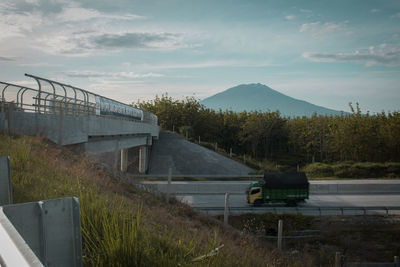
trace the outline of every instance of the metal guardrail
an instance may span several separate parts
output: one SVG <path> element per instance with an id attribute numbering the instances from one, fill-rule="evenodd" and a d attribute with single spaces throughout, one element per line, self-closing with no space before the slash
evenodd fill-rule
<path id="1" fill-rule="evenodd" d="M 99 116 L 96 111 L 99 109 L 99 103 L 95 100 L 100 98 L 115 104 L 121 109 L 132 109 L 133 107 L 115 100 L 96 94 L 74 86 L 28 74 L 25 74 L 25 76 L 32 78 L 38 83 L 38 89 L 28 87 L 5 82 L 0 82 L 1 98 L 1 112 L 5 112 L 8 108 L 9 103 L 14 103 L 16 111 L 32 112 L 46 114 L 59 114 L 61 113 L 73 115 Z M 135 119 L 124 116 L 102 115 L 101 116 L 117 118 L 120 119 L 140 121 L 157 125 L 158 121 L 157 116 L 149 112 L 143 110 L 137 109 L 144 113 L 140 120 Z"/>
<path id="2" fill-rule="evenodd" d="M 213 181 L 213 179 L 217 180 L 218 179 L 232 179 L 245 178 L 249 180 L 249 181 L 253 181 L 255 179 L 260 179 L 264 178 L 264 175 L 262 174 L 239 175 L 235 174 L 229 175 L 223 175 L 219 174 L 213 175 L 205 175 L 203 174 L 195 175 L 175 174 L 174 175 L 173 173 L 172 178 L 186 178 L 211 179 L 208 181 Z M 168 179 L 168 174 L 135 174 L 131 177 L 138 178 L 158 178 L 166 180 Z M 238 180 L 241 181 L 243 180 Z"/>
<path id="3" fill-rule="evenodd" d="M 7 261 L 4 266 L 28 266 L 15 264 L 15 260 L 17 260 L 25 258 L 29 266 L 40 266 L 39 260 L 45 266 L 73 266 L 77 267 L 82 266 L 82 244 L 81 231 L 80 208 L 79 199 L 72 197 L 55 199 L 11 205 L 7 205 L 0 207 L 0 224 L 4 234 L 10 237 L 8 241 L 1 239 L 0 244 L 0 259 Z M 15 255 L 18 258 L 11 258 L 7 252 L 10 247 L 15 247 L 20 253 Z"/>
<path id="4" fill-rule="evenodd" d="M 5 205 L 12 204 L 13 202 L 13 195 L 11 179 L 10 168 L 10 162 L 9 157 L 0 157 L 0 207 L 1 205 Z"/>
<path id="5" fill-rule="evenodd" d="M 239 213 L 273 213 L 277 214 L 290 213 L 296 213 L 316 215 L 320 216 L 329 215 L 352 215 L 356 214 L 363 215 L 385 214 L 388 215 L 396 213 L 396 214 L 400 214 L 400 206 L 380 207 L 376 206 L 362 207 L 282 207 L 276 206 L 278 207 L 229 207 L 229 211 Z M 224 213 L 224 207 L 192 207 L 196 210 L 205 212 Z"/>
<path id="6" fill-rule="evenodd" d="M 0 207 L 0 266 L 9 266 L 32 267 L 39 267 L 44 266 L 39 259 L 31 249 L 22 236 L 18 232 L 10 221 L 4 213 L 2 207 Z"/>

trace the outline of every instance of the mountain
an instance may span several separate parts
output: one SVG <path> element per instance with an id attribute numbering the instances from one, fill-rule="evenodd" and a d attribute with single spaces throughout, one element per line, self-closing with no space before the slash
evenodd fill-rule
<path id="1" fill-rule="evenodd" d="M 248 111 L 274 111 L 279 110 L 283 116 L 289 116 L 293 117 L 298 116 L 312 116 L 315 112 L 319 115 L 342 115 L 341 111 L 334 110 L 315 105 L 308 102 L 293 98 L 278 92 L 263 84 L 258 83 L 256 84 L 244 84 L 231 88 L 207 98 L 203 99 L 200 103 L 211 109 L 218 110 L 231 110 L 235 112 Z"/>

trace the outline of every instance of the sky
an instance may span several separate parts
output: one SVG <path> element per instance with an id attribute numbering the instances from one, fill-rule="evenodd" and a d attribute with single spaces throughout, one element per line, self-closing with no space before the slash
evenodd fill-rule
<path id="1" fill-rule="evenodd" d="M 247 83 L 261 83 L 289 96 L 329 108 L 349 111 L 348 102 L 359 102 L 362 112 L 400 111 L 400 0 L 329 0 L 302 1 L 234 0 L 137 0 L 0 0 L 0 80 L 37 88 L 37 84 L 23 74 L 28 73 L 70 84 L 125 103 L 150 100 L 165 93 L 174 98 L 181 99 L 187 96 L 203 99 L 234 86 Z"/>

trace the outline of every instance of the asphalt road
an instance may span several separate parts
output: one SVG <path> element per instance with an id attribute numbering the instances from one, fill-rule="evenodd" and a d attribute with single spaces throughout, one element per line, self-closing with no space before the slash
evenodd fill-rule
<path id="1" fill-rule="evenodd" d="M 210 214 L 220 214 L 223 210 L 225 199 L 225 192 L 229 192 L 229 207 L 232 212 L 240 213 L 251 212 L 255 213 L 272 212 L 300 212 L 306 215 L 333 215 L 342 214 L 346 215 L 371 214 L 376 214 L 373 207 L 377 207 L 379 214 L 384 214 L 388 211 L 381 207 L 392 208 L 389 214 L 400 214 L 400 180 L 378 180 L 340 180 L 318 181 L 310 181 L 310 198 L 304 203 L 299 203 L 297 208 L 288 208 L 283 203 L 274 206 L 266 204 L 261 207 L 253 207 L 247 203 L 247 196 L 245 193 L 251 181 L 174 181 L 169 187 L 170 193 L 176 196 L 177 199 L 188 204 L 193 207 L 207 212 Z M 168 192 L 168 186 L 166 181 L 148 181 L 144 183 L 156 190 L 164 193 Z M 373 209 L 367 211 L 362 208 Z"/>

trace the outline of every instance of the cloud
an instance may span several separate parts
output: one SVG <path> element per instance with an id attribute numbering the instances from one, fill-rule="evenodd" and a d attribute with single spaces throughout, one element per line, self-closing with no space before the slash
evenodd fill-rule
<path id="1" fill-rule="evenodd" d="M 126 32 L 128 33 L 116 34 L 104 34 L 93 38 L 92 43 L 101 48 L 129 48 L 138 49 L 142 48 L 155 49 L 171 49 L 178 48 L 182 47 L 181 41 L 183 37 L 179 34 L 173 33 L 169 33 L 161 32 L 163 33 L 140 32 Z"/>
<path id="2" fill-rule="evenodd" d="M 69 77 L 76 78 L 111 78 L 115 79 L 124 78 L 132 79 L 141 78 L 160 77 L 164 77 L 164 74 L 154 73 L 151 72 L 149 73 L 140 74 L 132 72 L 108 72 L 88 71 L 72 71 L 68 72 L 64 72 L 65 75 Z"/>
<path id="3" fill-rule="evenodd" d="M 391 16 L 393 18 L 400 18 L 400 12 L 397 13 Z"/>
<path id="4" fill-rule="evenodd" d="M 0 40 L 11 37 L 21 37 L 25 36 L 30 33 L 33 32 L 36 27 L 40 27 L 43 23 L 42 15 L 38 12 L 16 12 L 15 6 L 11 5 L 4 4 L 0 4 L 0 25 L 1 31 Z"/>
<path id="5" fill-rule="evenodd" d="M 292 20 L 296 17 L 293 15 L 288 15 L 284 17 L 286 18 L 284 19 L 288 20 Z"/>
<path id="6" fill-rule="evenodd" d="M 340 23 L 327 22 L 323 23 L 322 23 L 318 21 L 316 22 L 306 23 L 301 25 L 299 31 L 301 33 L 310 33 L 313 37 L 317 37 L 338 32 L 345 32 L 349 33 L 350 32 L 346 30 L 346 27 L 347 21 Z"/>
<path id="7" fill-rule="evenodd" d="M 36 40 L 35 47 L 47 53 L 58 55 L 79 56 L 86 56 L 91 55 L 103 50 L 115 50 L 134 49 L 165 50 L 174 50 L 184 48 L 192 48 L 199 45 L 185 43 L 183 34 L 178 33 L 158 32 L 133 32 L 117 33 L 105 32 L 101 33 L 91 30 L 70 31 L 72 29 L 66 29 L 65 31 L 57 33 L 56 35 L 46 35 L 41 37 Z"/>
<path id="8" fill-rule="evenodd" d="M 305 13 L 312 13 L 312 10 L 304 9 L 300 9 L 300 12 Z"/>
<path id="9" fill-rule="evenodd" d="M 108 14 L 94 9 L 84 8 L 80 7 L 77 3 L 72 2 L 67 6 L 63 7 L 61 12 L 58 14 L 56 16 L 57 21 L 64 22 L 72 22 L 85 21 L 94 19 L 98 19 L 105 20 L 103 19 L 112 20 L 127 20 L 144 19 L 145 17 L 140 15 L 132 14 L 117 15 L 113 14 Z"/>
<path id="10" fill-rule="evenodd" d="M 387 44 L 381 44 L 380 46 L 376 47 L 373 46 L 369 47 L 368 51 L 362 52 L 357 51 L 353 53 L 340 53 L 336 54 L 320 53 L 312 53 L 306 52 L 302 54 L 303 57 L 311 61 L 318 62 L 359 62 L 365 64 L 366 67 L 378 65 L 385 66 L 400 66 L 400 44 L 391 45 Z"/>
<path id="11" fill-rule="evenodd" d="M 268 67 L 273 65 L 271 63 L 266 61 L 254 62 L 238 60 L 216 60 L 214 61 L 209 61 L 189 63 L 175 64 L 170 64 L 150 65 L 146 65 L 140 66 L 141 68 L 162 69 L 200 69 L 204 68 L 225 67 Z"/>
<path id="12" fill-rule="evenodd" d="M 127 8 L 118 13 L 88 7 L 76 1 L 60 0 L 44 0 L 4 1 L 0 0 L 0 27 L 1 31 L 0 40 L 4 54 L 12 56 L 17 50 L 14 43 L 24 44 L 24 51 L 39 51 L 45 54 L 77 57 L 94 55 L 98 55 L 105 50 L 110 51 L 120 51 L 129 49 L 144 50 L 173 50 L 187 48 L 194 48 L 200 46 L 197 42 L 198 38 L 192 32 L 180 33 L 160 30 L 160 27 L 145 27 L 142 22 L 138 25 L 135 21 L 148 18 L 134 14 Z M 192 42 L 189 40 L 197 40 Z"/>
<path id="13" fill-rule="evenodd" d="M 15 61 L 15 59 L 7 57 L 4 57 L 0 56 L 0 61 Z"/>
<path id="14" fill-rule="evenodd" d="M 381 11 L 380 9 L 371 9 L 370 12 L 373 13 L 377 13 Z"/>

